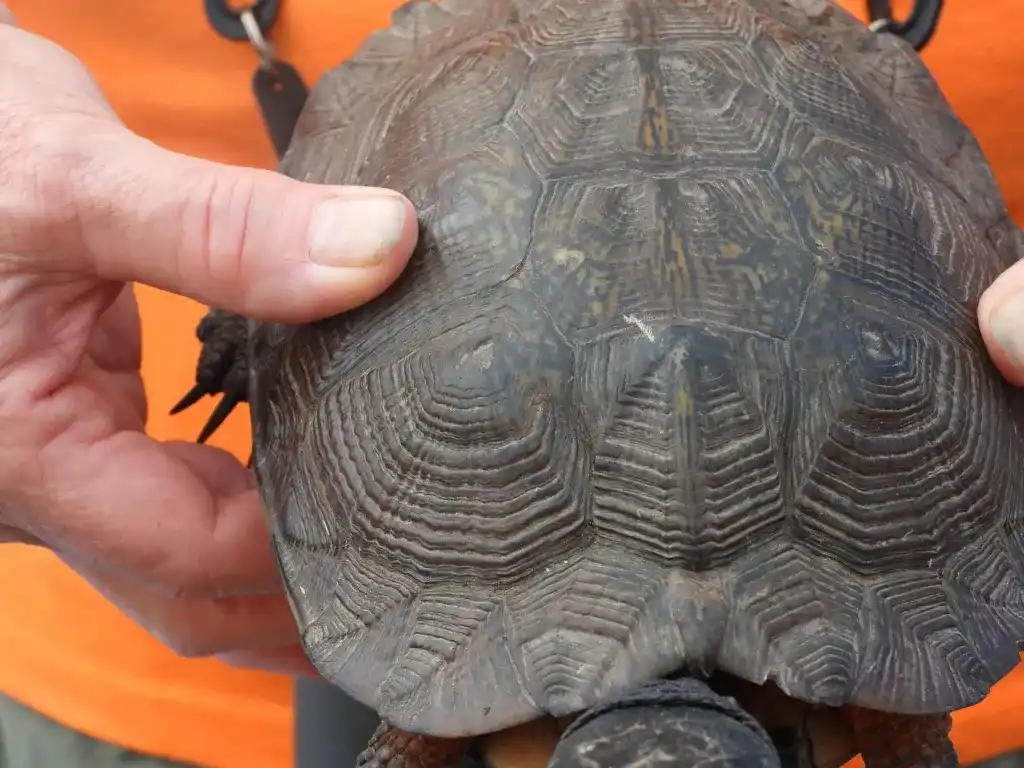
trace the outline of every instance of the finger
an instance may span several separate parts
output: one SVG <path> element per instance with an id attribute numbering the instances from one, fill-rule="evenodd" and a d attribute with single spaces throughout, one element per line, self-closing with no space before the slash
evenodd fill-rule
<path id="1" fill-rule="evenodd" d="M 77 383 L 96 397 L 95 403 L 107 411 L 105 415 L 112 420 L 114 428 L 120 431 L 144 432 L 146 423 L 147 403 L 144 387 L 139 372 L 127 373 L 109 373 L 99 368 L 93 359 L 85 359 L 80 366 L 77 377 Z M 17 450 L 17 445 L 4 445 L 5 448 Z M 12 426 L 13 421 L 8 418 L 6 426 Z M 78 405 L 83 409 L 89 407 L 82 402 Z"/>
<path id="2" fill-rule="evenodd" d="M 217 659 L 231 666 L 246 669 L 253 669 L 315 679 L 321 679 L 320 675 L 299 644 L 279 648 L 256 651 L 238 651 L 229 653 L 217 654 Z"/>
<path id="3" fill-rule="evenodd" d="M 388 190 L 303 183 L 275 172 L 229 166 L 169 152 L 118 126 L 108 126 L 82 137 L 55 136 L 63 145 L 51 149 L 65 160 L 41 164 L 61 177 L 40 184 L 48 190 L 47 204 L 76 214 L 64 217 L 68 225 L 49 226 L 48 239 L 36 237 L 29 248 L 33 263 L 118 280 L 144 283 L 249 316 L 276 321 L 304 321 L 351 309 L 375 297 L 396 279 L 409 258 L 418 236 L 415 212 L 407 198 Z M 7 249 L 24 253 L 24 240 Z M 60 189 L 64 200 L 51 200 Z"/>
<path id="4" fill-rule="evenodd" d="M 0 524 L 0 544 L 7 544 L 11 543 L 24 544 L 33 546 L 48 547 L 43 541 L 19 528 L 12 526 Z"/>
<path id="5" fill-rule="evenodd" d="M 192 658 L 242 652 L 263 652 L 299 644 L 299 634 L 293 615 L 283 594 L 205 599 L 169 597 L 151 590 L 144 585 L 60 553 L 61 558 L 88 581 L 96 590 L 134 621 L 179 655 Z"/>
<path id="6" fill-rule="evenodd" d="M 26 530 L 23 525 L 12 522 L 19 521 L 25 518 L 24 510 L 19 509 L 15 503 L 7 502 L 0 502 L 0 544 L 24 544 L 49 548 L 49 545 L 37 536 Z"/>
<path id="7" fill-rule="evenodd" d="M 166 596 L 203 598 L 257 594 L 278 594 L 281 590 L 281 581 L 273 555 L 258 492 L 252 488 L 252 475 L 233 455 L 211 446 L 181 443 L 165 446 L 138 432 L 124 432 L 91 444 L 71 443 L 67 449 L 72 455 L 51 447 L 42 465 L 50 490 L 46 505 L 59 513 L 27 518 L 24 527 L 68 556 L 93 568 L 101 561 L 106 569 L 124 580 L 138 582 Z"/>
<path id="8" fill-rule="evenodd" d="M 222 497 L 230 497 L 243 494 L 256 488 L 256 481 L 254 473 L 242 465 L 234 455 L 222 449 L 204 450 L 204 446 L 191 442 L 179 441 L 163 442 L 164 450 L 190 467 L 193 473 L 216 495 Z"/>
<path id="9" fill-rule="evenodd" d="M 7 8 L 6 4 L 0 2 L 0 24 L 15 26 L 17 23 L 13 13 Z"/>
<path id="10" fill-rule="evenodd" d="M 99 373 L 97 378 L 102 377 L 106 380 L 104 389 L 107 393 L 108 402 L 116 404 L 114 408 L 119 429 L 125 430 L 144 431 L 148 416 L 148 402 L 143 382 L 138 372 L 131 373 Z"/>
<path id="11" fill-rule="evenodd" d="M 140 370 L 142 359 L 142 339 L 138 304 L 132 285 L 126 284 L 111 303 L 99 317 L 89 342 L 88 352 L 99 367 L 106 371 L 121 373 L 126 372 L 135 373 Z"/>
<path id="12" fill-rule="evenodd" d="M 978 316 L 982 335 L 993 361 L 1002 374 L 1012 383 L 1018 386 L 1024 386 L 1024 261 L 1017 263 L 1001 275 L 987 290 L 979 303 Z"/>

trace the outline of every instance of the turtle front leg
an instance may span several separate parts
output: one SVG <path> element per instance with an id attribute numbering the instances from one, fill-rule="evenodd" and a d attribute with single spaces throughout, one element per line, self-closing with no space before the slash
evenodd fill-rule
<path id="1" fill-rule="evenodd" d="M 920 715 L 907 715 L 887 713 L 861 708 L 851 708 L 848 717 L 866 768 L 959 768 L 960 764 L 957 754 L 949 735 L 952 722 L 950 714 Z"/>
<path id="2" fill-rule="evenodd" d="M 457 768 L 462 757 L 469 749 L 473 740 L 468 738 L 442 738 L 409 733 L 383 722 L 377 728 L 365 750 L 357 757 L 356 768 Z"/>
<path id="3" fill-rule="evenodd" d="M 247 400 L 248 375 L 247 344 L 247 320 L 241 316 L 212 308 L 202 319 L 198 325 L 196 333 L 203 346 L 198 360 L 195 385 L 171 410 L 172 415 L 187 409 L 204 397 L 221 393 L 223 397 L 215 408 L 197 439 L 199 443 L 205 442 L 219 427 L 238 404 Z"/>
<path id="4" fill-rule="evenodd" d="M 703 682 L 691 677 L 675 680 L 664 680 L 634 690 L 600 705 L 581 715 L 564 732 L 548 768 L 591 768 L 595 766 L 614 766 L 618 768 L 675 768 L 684 766 L 725 765 L 747 768 L 780 768 L 780 758 L 767 732 L 734 699 L 719 695 Z"/>

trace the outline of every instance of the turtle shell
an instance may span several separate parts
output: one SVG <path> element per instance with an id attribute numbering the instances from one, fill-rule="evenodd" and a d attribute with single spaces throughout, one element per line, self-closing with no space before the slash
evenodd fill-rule
<path id="1" fill-rule="evenodd" d="M 421 238 L 409 267 L 392 289 L 361 309 L 308 326 L 253 325 L 250 342 L 255 461 L 279 562 L 308 652 L 324 676 L 403 729 L 450 736 L 494 731 L 548 713 L 569 714 L 634 684 L 682 669 L 722 670 L 811 702 L 905 712 L 946 711 L 976 702 L 1016 664 L 1024 627 L 1024 401 L 989 364 L 974 314 L 983 289 L 1024 251 L 983 155 L 910 47 L 819 0 L 417 0 L 315 87 L 281 171 L 308 182 L 384 186 L 404 192 L 422 212 Z"/>

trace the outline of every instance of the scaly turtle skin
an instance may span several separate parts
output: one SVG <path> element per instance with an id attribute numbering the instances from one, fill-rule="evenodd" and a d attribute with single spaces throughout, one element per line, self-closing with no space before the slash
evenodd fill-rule
<path id="1" fill-rule="evenodd" d="M 312 183 L 384 185 L 407 194 L 422 214 L 421 240 L 409 267 L 390 291 L 361 309 L 305 326 L 264 325 L 214 311 L 199 329 L 204 345 L 195 392 L 251 403 L 255 466 L 280 566 L 308 654 L 325 677 L 375 709 L 385 721 L 373 765 L 447 765 L 453 754 L 436 739 L 474 737 L 544 716 L 599 711 L 556 750 L 555 766 L 596 765 L 665 750 L 699 764 L 739 743 L 765 747 L 736 712 L 706 706 L 716 692 L 692 687 L 714 670 L 778 689 L 808 706 L 842 708 L 870 768 L 955 766 L 946 713 L 976 702 L 1016 663 L 1024 629 L 1024 397 L 996 375 L 974 319 L 980 293 L 1024 251 L 978 144 L 953 114 L 917 56 L 900 40 L 877 34 L 824 0 L 416 0 L 315 88 L 280 172 Z M 669 686 L 671 703 L 615 706 L 653 685 Z M 704 757 L 675 738 L 699 719 Z"/>

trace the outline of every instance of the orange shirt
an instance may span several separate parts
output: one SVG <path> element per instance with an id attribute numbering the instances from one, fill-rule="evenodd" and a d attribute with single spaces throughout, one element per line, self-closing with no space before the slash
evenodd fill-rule
<path id="1" fill-rule="evenodd" d="M 0 669 L 0 689 L 72 727 L 131 748 L 216 768 L 286 768 L 291 765 L 291 690 L 288 678 L 231 669 L 214 661 L 179 659 L 123 616 L 50 555 L 9 545 L 0 554 Z M 169 148 L 222 161 L 271 167 L 275 161 L 250 95 L 249 84 L 255 57 L 246 45 L 220 39 L 207 25 L 200 0 L 6 0 L 24 27 L 53 39 L 80 57 L 96 76 L 114 107 L 130 127 Z M 994 166 L 1016 219 L 1024 223 L 1024 158 L 1018 150 L 1023 131 L 1012 115 L 1024 113 L 1024 96 L 1017 81 L 1024 68 L 1024 17 L 1017 13 L 1018 0 L 950 0 L 938 35 L 924 55 L 956 109 L 975 131 Z M 211 406 L 171 418 L 165 412 L 191 384 L 197 351 L 192 329 L 204 310 L 190 301 L 141 288 L 145 351 L 143 371 L 151 402 L 151 431 L 160 438 L 193 439 Z M 369 31 L 386 25 L 388 11 L 401 0 L 285 0 L 273 36 L 283 56 L 295 64 L 309 83 L 352 51 Z M 954 736 L 965 762 L 1024 744 L 1024 671 L 1017 670 L 983 704 L 957 714 Z M 245 415 L 235 414 L 213 442 L 247 456 L 248 430 Z M 850 9 L 862 14 L 861 0 L 841 0 Z"/>

